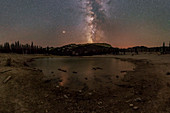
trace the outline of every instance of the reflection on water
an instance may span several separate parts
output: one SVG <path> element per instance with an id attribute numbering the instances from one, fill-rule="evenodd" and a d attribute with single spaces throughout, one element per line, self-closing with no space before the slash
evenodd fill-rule
<path id="1" fill-rule="evenodd" d="M 33 62 L 32 62 L 31 66 L 35 67 L 39 69 L 43 70 L 44 75 L 48 77 L 58 78 L 62 79 L 62 82 L 60 82 L 60 85 L 65 86 L 67 86 L 73 89 L 76 89 L 83 88 L 85 85 L 92 89 L 100 87 L 101 88 L 109 87 L 113 86 L 114 83 L 119 80 L 123 77 L 123 73 L 120 72 L 123 70 L 129 70 L 127 71 L 133 70 L 134 66 L 134 65 L 128 62 L 117 60 L 113 58 L 101 57 L 91 58 L 93 57 L 69 57 L 63 58 L 65 57 L 61 57 L 59 58 L 49 58 L 37 59 Z"/>

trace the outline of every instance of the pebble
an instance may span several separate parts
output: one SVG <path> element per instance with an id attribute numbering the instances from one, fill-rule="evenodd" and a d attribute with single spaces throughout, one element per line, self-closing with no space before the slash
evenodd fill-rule
<path id="1" fill-rule="evenodd" d="M 71 73 L 78 74 L 76 73 L 78 72 L 74 71 Z"/>
<path id="2" fill-rule="evenodd" d="M 134 110 L 138 110 L 139 108 L 136 106 L 133 107 Z"/>
<path id="3" fill-rule="evenodd" d="M 132 100 L 127 100 L 126 103 L 128 103 Z"/>
<path id="4" fill-rule="evenodd" d="M 167 75 L 170 75 L 170 72 L 167 72 Z"/>
<path id="5" fill-rule="evenodd" d="M 113 95 L 113 97 L 119 97 L 117 95 Z"/>
<path id="6" fill-rule="evenodd" d="M 116 77 L 117 78 L 119 78 L 118 74 Z"/>
<path id="7" fill-rule="evenodd" d="M 137 98 L 133 101 L 139 102 L 143 101 L 142 100 L 140 97 L 138 98 Z"/>
<path id="8" fill-rule="evenodd" d="M 97 90 L 93 90 L 94 94 L 96 91 Z"/>
<path id="9" fill-rule="evenodd" d="M 64 80 L 59 79 L 61 80 L 58 80 L 58 82 L 62 82 Z"/>
<path id="10" fill-rule="evenodd" d="M 129 104 L 130 108 L 131 107 L 135 106 L 133 104 Z"/>
<path id="11" fill-rule="evenodd" d="M 47 108 L 45 112 L 48 113 L 48 112 Z"/>
<path id="12" fill-rule="evenodd" d="M 90 95 L 92 95 L 92 93 L 87 93 Z"/>
<path id="13" fill-rule="evenodd" d="M 58 84 L 56 87 L 57 88 L 59 88 Z"/>
<path id="14" fill-rule="evenodd" d="M 98 105 L 101 105 L 103 103 L 100 101 L 99 100 Z"/>
<path id="15" fill-rule="evenodd" d="M 68 96 L 66 95 L 63 96 L 67 99 L 68 99 Z"/>
<path id="16" fill-rule="evenodd" d="M 45 95 L 45 99 L 46 98 L 50 95 Z"/>

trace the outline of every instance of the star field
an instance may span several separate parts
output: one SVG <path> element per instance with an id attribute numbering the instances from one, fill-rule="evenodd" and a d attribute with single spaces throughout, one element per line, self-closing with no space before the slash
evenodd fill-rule
<path id="1" fill-rule="evenodd" d="M 139 45 L 154 46 L 160 46 L 164 42 L 168 43 L 170 40 L 170 0 L 0 0 L 0 42 L 1 44 L 7 41 L 12 42 L 19 40 L 23 43 L 29 43 L 32 41 L 39 45 L 46 46 L 59 46 L 70 43 L 104 42 L 109 43 L 113 46 L 122 47 L 127 47 Z"/>

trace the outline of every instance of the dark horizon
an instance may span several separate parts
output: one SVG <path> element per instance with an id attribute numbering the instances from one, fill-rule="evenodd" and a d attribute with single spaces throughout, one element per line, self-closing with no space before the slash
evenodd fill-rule
<path id="1" fill-rule="evenodd" d="M 95 44 L 98 42 L 94 43 L 96 42 L 92 43 L 72 43 L 64 44 L 60 46 L 45 46 L 39 45 L 35 43 L 32 41 L 31 41 L 27 43 L 23 43 L 18 40 L 13 42 L 8 42 L 0 43 L 0 46 L 4 46 L 5 43 L 9 43 L 9 45 L 14 44 L 19 42 L 20 45 L 28 45 L 26 44 L 31 45 L 33 44 L 35 46 L 44 48 L 49 47 L 55 48 L 60 47 L 62 47 L 68 45 L 74 44 L 78 45 L 85 44 Z M 158 46 L 153 46 L 141 45 L 131 46 L 124 48 L 114 46 L 108 43 L 102 42 L 99 43 L 103 44 L 101 43 L 105 44 L 108 44 L 112 46 L 114 48 L 125 49 L 137 47 L 145 47 L 149 48 L 162 47 L 163 45 L 163 43 L 165 43 L 165 47 L 170 47 L 170 41 L 168 42 L 163 42 Z"/>

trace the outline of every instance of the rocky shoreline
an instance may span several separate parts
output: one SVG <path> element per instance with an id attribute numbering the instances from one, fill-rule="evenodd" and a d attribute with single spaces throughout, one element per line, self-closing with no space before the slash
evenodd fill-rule
<path id="1" fill-rule="evenodd" d="M 37 58 L 50 57 L 48 56 L 21 55 L 11 54 L 4 54 L 0 56 L 1 61 L 0 65 L 2 70 L 7 70 L 11 69 L 13 71 L 6 72 L 1 75 L 0 80 L 3 81 L 5 77 L 11 76 L 11 79 L 6 83 L 0 82 L 0 100 L 1 98 L 0 107 L 0 112 L 9 113 L 15 111 L 15 113 L 63 113 L 119 113 L 124 112 L 128 113 L 137 112 L 150 113 L 169 112 L 170 99 L 168 101 L 169 96 L 167 94 L 165 99 L 161 98 L 166 94 L 170 92 L 168 88 L 168 83 L 164 84 L 164 79 L 157 70 L 157 64 L 149 60 L 145 60 L 130 58 L 124 58 L 121 56 L 111 56 L 119 59 L 128 61 L 134 63 L 136 66 L 135 71 L 127 72 L 127 73 L 120 83 L 116 83 L 115 89 L 105 88 L 101 88 L 98 90 L 90 90 L 86 87 L 81 90 L 72 90 L 67 87 L 63 87 L 57 84 L 57 80 L 46 81 L 41 70 L 36 69 L 23 65 L 32 59 Z M 12 58 L 12 66 L 8 67 L 4 66 L 5 60 L 7 56 Z M 168 92 L 162 92 L 162 94 L 159 92 L 166 90 Z"/>

